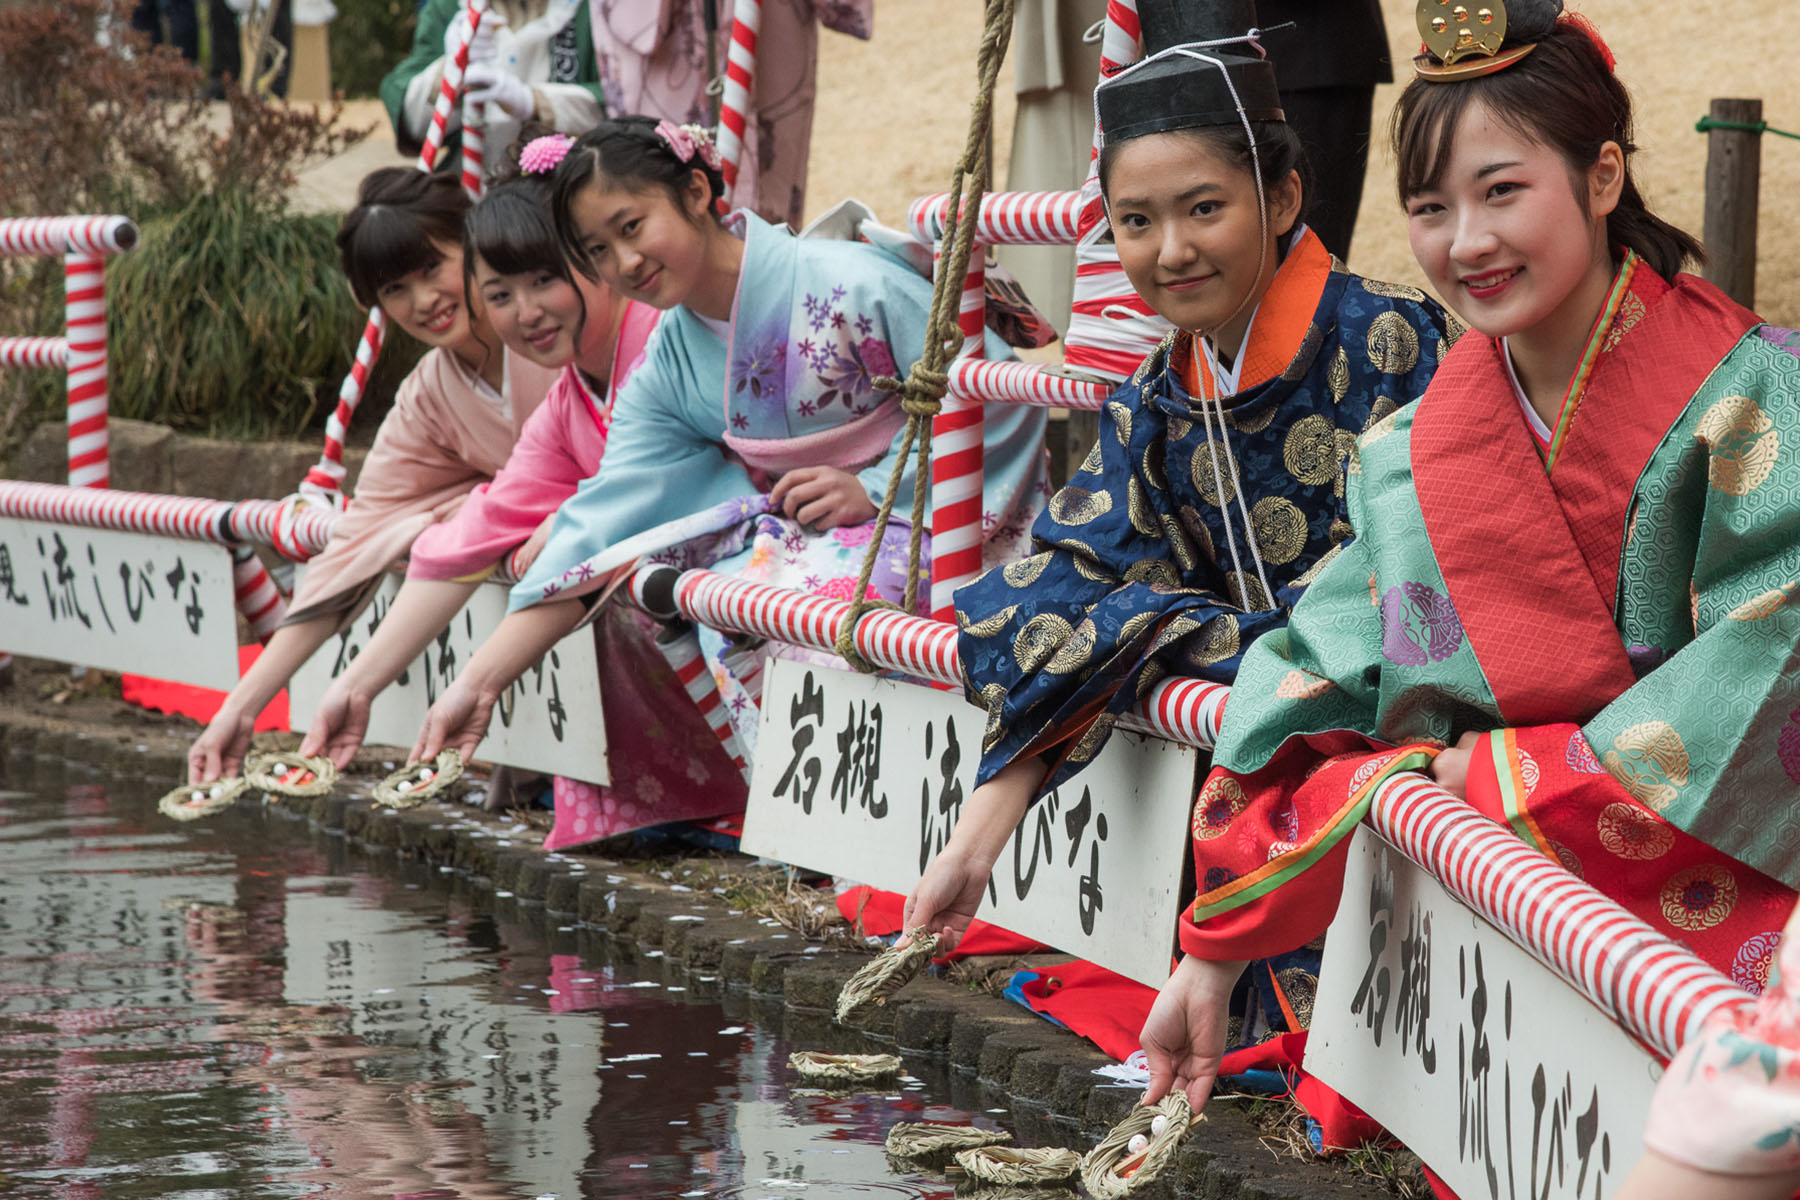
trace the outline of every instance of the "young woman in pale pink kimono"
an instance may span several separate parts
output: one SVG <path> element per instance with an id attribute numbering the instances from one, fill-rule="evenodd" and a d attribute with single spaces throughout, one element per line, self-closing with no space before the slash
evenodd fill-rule
<path id="1" fill-rule="evenodd" d="M 468 204 L 455 175 L 427 175 L 411 168 L 393 167 L 372 172 L 361 184 L 357 207 L 346 217 L 337 239 L 345 270 L 360 303 L 381 308 L 391 323 L 432 348 L 403 382 L 361 471 L 357 490 L 324 550 L 310 562 L 287 617 L 189 752 L 190 782 L 205 782 L 239 772 L 256 716 L 286 684 L 294 671 L 362 609 L 383 571 L 403 556 L 417 536 L 455 511 L 475 485 L 491 479 L 505 461 L 521 426 L 542 401 L 556 373 L 505 353 L 483 314 L 468 304 L 463 284 L 461 237 Z"/>
<path id="2" fill-rule="evenodd" d="M 818 26 L 865 40 L 872 36 L 873 0 L 762 0 L 751 110 L 732 202 L 771 223 L 799 230 L 803 223 L 804 200 L 816 84 Z M 730 45 L 731 5 L 720 0 L 590 0 L 593 39 L 608 114 L 644 114 L 682 124 L 713 125 L 707 95 L 708 73 L 704 5 L 717 8 L 716 72 L 723 75 Z"/>
<path id="3" fill-rule="evenodd" d="M 1762 935 L 1757 949 L 1772 967 L 1756 1006 L 1742 1012 L 1716 1012 L 1672 1060 L 1654 1093 L 1645 1133 L 1646 1155 L 1616 1194 L 1619 1200 L 1782 1200 L 1800 1191 L 1800 909 L 1794 910 L 1781 933 Z"/>
<path id="4" fill-rule="evenodd" d="M 323 695 L 301 750 L 307 754 L 327 753 L 342 767 L 363 743 L 373 698 L 411 664 L 484 580 L 509 559 L 512 571 L 523 571 L 538 555 L 558 506 L 599 469 L 613 417 L 613 400 L 642 354 L 661 313 L 650 305 L 618 299 L 611 289 L 570 269 L 558 245 L 548 206 L 548 171 L 566 150 L 569 138 L 551 137 L 531 142 L 521 155 L 526 174 L 495 185 L 467 218 L 464 251 L 471 287 L 504 345 L 541 366 L 561 370 L 547 398 L 526 424 L 509 459 L 491 482 L 478 485 L 453 517 L 428 529 L 413 543 L 405 583 L 370 643 Z M 653 644 L 657 625 L 638 611 L 616 604 L 594 626 L 611 766 L 618 790 L 559 775 L 554 782 L 556 823 L 545 848 L 561 849 L 650 824 L 718 815 L 743 807 L 743 780 Z"/>

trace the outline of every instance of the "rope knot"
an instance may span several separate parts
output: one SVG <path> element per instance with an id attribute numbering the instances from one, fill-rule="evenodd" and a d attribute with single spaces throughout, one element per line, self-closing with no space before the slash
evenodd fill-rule
<path id="1" fill-rule="evenodd" d="M 922 360 L 914 365 L 907 379 L 901 380 L 891 377 L 879 377 L 873 380 L 874 386 L 879 390 L 898 394 L 903 412 L 910 417 L 930 418 L 938 415 L 942 408 L 942 400 L 948 389 L 948 377 L 945 371 L 931 367 Z"/>

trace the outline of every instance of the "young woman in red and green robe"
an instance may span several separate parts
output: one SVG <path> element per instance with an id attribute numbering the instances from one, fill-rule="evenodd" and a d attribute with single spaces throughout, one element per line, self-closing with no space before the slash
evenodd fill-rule
<path id="1" fill-rule="evenodd" d="M 1680 267 L 1699 247 L 1647 211 L 1630 176 L 1630 103 L 1596 34 L 1554 5 L 1513 3 L 1510 39 L 1482 73 L 1426 55 L 1395 116 L 1394 139 L 1413 248 L 1432 283 L 1469 325 L 1420 401 L 1362 435 L 1349 470 L 1349 515 L 1355 534 L 1320 571 L 1290 621 L 1246 653 L 1192 825 L 1199 894 L 1179 929 L 1184 957 L 1144 1024 L 1154 1098 L 1177 1086 L 1203 1103 L 1218 1067 L 1226 998 L 1243 962 L 1302 945 L 1325 930 L 1337 907 L 1349 836 L 1381 782 L 1400 770 L 1420 770 L 1753 990 L 1760 987 L 1800 879 L 1800 672 L 1800 503 L 1800 335 L 1771 327 Z"/>

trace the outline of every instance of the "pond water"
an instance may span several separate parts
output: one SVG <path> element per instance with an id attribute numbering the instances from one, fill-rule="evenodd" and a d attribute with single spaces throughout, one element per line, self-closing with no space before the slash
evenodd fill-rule
<path id="1" fill-rule="evenodd" d="M 0 1194 L 9 1198 L 326 1196 L 448 1198 L 951 1196 L 944 1178 L 895 1169 L 880 1146 L 897 1120 L 997 1121 L 965 1082 L 907 1077 L 887 1093 L 832 1096 L 795 1087 L 779 1007 L 757 1006 L 705 979 L 665 978 L 657 961 L 621 960 L 607 943 L 424 864 L 364 856 L 282 814 L 241 809 L 186 827 L 157 816 L 150 796 L 49 770 L 0 790 Z"/>

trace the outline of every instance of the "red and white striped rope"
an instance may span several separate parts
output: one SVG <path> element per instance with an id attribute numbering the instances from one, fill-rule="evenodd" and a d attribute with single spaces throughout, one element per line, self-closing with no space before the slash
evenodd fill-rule
<path id="1" fill-rule="evenodd" d="M 983 195 L 974 238 L 982 245 L 1075 245 L 1079 232 L 1081 193 L 1077 191 L 1042 191 L 1038 192 L 991 192 Z M 948 193 L 939 193 L 918 198 L 909 208 L 908 225 L 915 238 L 928 243 L 940 240 L 951 223 Z"/>
<path id="2" fill-rule="evenodd" d="M 658 649 L 732 761 L 748 783 L 750 776 L 748 761 L 715 681 L 707 665 L 702 647 L 693 628 L 684 624 L 667 627 L 655 640 Z"/>
<path id="3" fill-rule="evenodd" d="M 1753 999 L 1733 981 L 1513 835 L 1425 777 L 1407 771 L 1378 787 L 1370 810 L 1369 823 L 1403 853 L 1442 882 L 1447 889 L 1586 996 L 1651 1051 L 1667 1060 L 1715 1012 L 1753 1005 Z"/>
<path id="4" fill-rule="evenodd" d="M 68 339 L 64 337 L 0 337 L 0 366 L 36 368 L 66 367 L 68 360 Z"/>
<path id="5" fill-rule="evenodd" d="M 385 316 L 378 306 L 371 308 L 351 369 L 341 385 L 337 405 L 328 421 L 324 445 L 319 462 L 309 470 L 297 493 L 285 502 L 298 507 L 308 500 L 336 509 L 342 506 L 342 486 L 346 472 L 342 461 L 344 442 L 385 337 Z M 488 0 L 469 0 L 467 32 L 445 65 L 431 121 L 416 165 L 420 171 L 431 172 L 447 133 L 449 116 L 460 94 L 472 39 L 488 9 Z M 303 549 L 300 543 L 290 542 L 280 549 L 289 556 Z M 464 186 L 468 187 L 466 162 Z"/>
<path id="6" fill-rule="evenodd" d="M 761 13 L 761 0 L 735 0 L 721 103 L 719 125 L 715 139 L 722 161 L 722 173 L 727 203 L 733 198 L 743 156 L 748 119 L 751 112 Z"/>
<path id="7" fill-rule="evenodd" d="M 77 215 L 73 216 L 0 219 L 0 257 L 21 256 L 46 256 L 78 253 L 98 257 L 129 251 L 136 246 L 139 234 L 137 226 L 127 217 L 116 215 Z"/>

